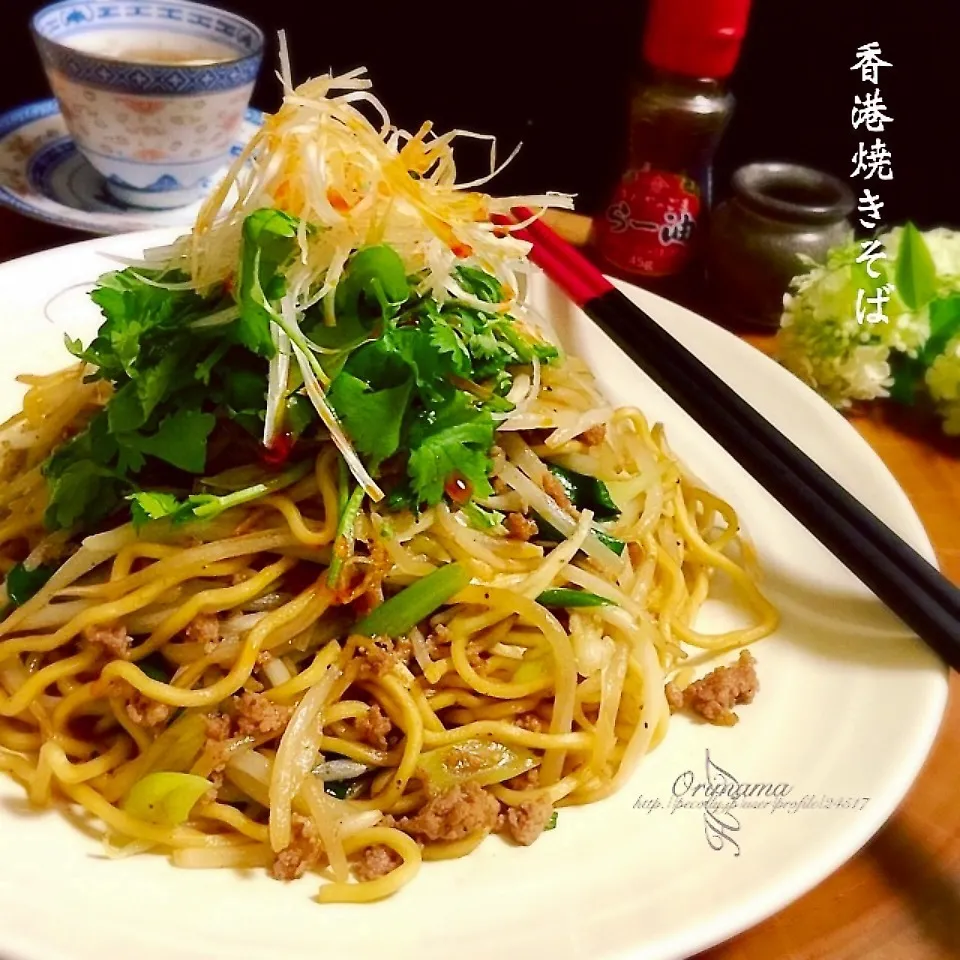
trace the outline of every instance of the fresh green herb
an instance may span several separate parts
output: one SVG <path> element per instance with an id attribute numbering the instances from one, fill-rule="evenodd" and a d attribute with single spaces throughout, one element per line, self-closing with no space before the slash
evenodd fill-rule
<path id="1" fill-rule="evenodd" d="M 21 606 L 34 596 L 49 580 L 57 568 L 53 566 L 41 564 L 29 569 L 22 563 L 17 563 L 8 572 L 5 583 L 8 599 L 14 607 Z"/>
<path id="2" fill-rule="evenodd" d="M 438 568 L 428 575 L 405 588 L 376 608 L 356 625 L 355 632 L 365 636 L 403 637 L 422 620 L 431 615 L 470 582 L 470 572 L 458 563 L 450 563 Z"/>
<path id="3" fill-rule="evenodd" d="M 256 500 L 294 484 L 309 472 L 311 465 L 307 460 L 270 479 L 223 495 L 205 494 L 195 494 L 181 500 L 171 493 L 151 491 L 138 491 L 126 497 L 131 503 L 131 518 L 135 527 L 140 527 L 151 521 L 169 520 L 175 524 L 199 521 L 208 521 L 229 509 Z"/>
<path id="4" fill-rule="evenodd" d="M 273 356 L 275 348 L 270 331 L 273 312 L 269 305 L 283 296 L 286 286 L 282 268 L 292 259 L 297 248 L 297 234 L 299 223 L 297 219 L 276 209 L 264 208 L 251 214 L 244 219 L 239 279 L 240 322 L 237 333 L 239 341 L 255 354 L 268 358 Z"/>
<path id="5" fill-rule="evenodd" d="M 365 381 L 344 370 L 333 381 L 327 395 L 330 402 L 348 431 L 357 450 L 371 459 L 373 468 L 399 450 L 404 416 L 414 381 L 408 371 L 404 371 L 403 379 L 395 385 L 375 390 Z"/>
<path id="6" fill-rule="evenodd" d="M 352 257 L 336 290 L 335 309 L 337 317 L 351 317 L 379 319 L 385 314 L 393 314 L 409 297 L 411 292 L 402 260 L 393 248 L 383 245 L 364 247 Z"/>
<path id="7" fill-rule="evenodd" d="M 555 829 L 557 825 L 558 819 L 558 811 L 554 810 L 547 824 L 544 828 L 545 831 Z"/>
<path id="8" fill-rule="evenodd" d="M 536 598 L 538 603 L 546 607 L 563 608 L 585 608 L 612 605 L 612 601 L 593 593 L 582 590 L 561 588 L 545 590 Z"/>
<path id="9" fill-rule="evenodd" d="M 442 499 L 446 481 L 458 474 L 467 483 L 472 496 L 486 497 L 493 493 L 488 477 L 493 465 L 488 454 L 492 446 L 495 427 L 491 414 L 472 405 L 464 393 L 456 393 L 448 403 L 441 408 L 429 411 L 428 416 L 416 421 L 410 431 L 410 445 L 409 472 L 418 498 L 433 505 Z"/>
<path id="10" fill-rule="evenodd" d="M 324 354 L 324 367 L 333 378 L 327 396 L 355 445 L 373 470 L 401 449 L 409 449 L 408 481 L 394 488 L 387 506 L 396 509 L 440 502 L 447 482 L 458 473 L 478 497 L 488 492 L 489 451 L 495 429 L 491 414 L 512 408 L 502 397 L 512 381 L 506 367 L 531 362 L 534 355 L 545 362 L 558 355 L 554 347 L 527 339 L 511 318 L 453 301 L 440 304 L 415 292 L 415 283 L 404 275 L 402 261 L 392 249 L 379 246 L 360 249 L 348 262 L 335 296 L 336 327 L 305 323 L 308 338 L 329 353 Z M 503 295 L 498 280 L 478 269 L 460 267 L 456 276 L 466 293 L 485 302 L 500 304 Z"/>
<path id="11" fill-rule="evenodd" d="M 130 269 L 102 276 L 92 296 L 105 317 L 93 342 L 85 349 L 79 342 L 67 342 L 74 355 L 96 368 L 92 377 L 111 381 L 116 390 L 104 408 L 82 432 L 60 447 L 43 467 L 50 491 L 45 521 L 49 529 L 88 527 L 124 508 L 124 496 L 139 489 L 138 476 L 153 460 L 192 474 L 202 473 L 206 464 L 207 444 L 219 412 L 248 426 L 262 418 L 265 404 L 265 382 L 262 369 L 250 367 L 255 358 L 238 342 L 241 324 L 233 322 L 202 328 L 192 326 L 199 320 L 238 312 L 220 289 L 204 297 L 190 290 L 155 285 L 169 281 L 177 285 L 187 278 L 182 274 L 139 273 Z"/>
<path id="12" fill-rule="evenodd" d="M 287 399 L 285 406 L 285 426 L 294 439 L 298 438 L 313 424 L 317 421 L 317 415 L 313 406 L 307 398 L 301 394 L 294 394 Z"/>
<path id="13" fill-rule="evenodd" d="M 600 479 L 566 469 L 555 464 L 548 464 L 548 469 L 558 480 L 573 505 L 579 509 L 588 509 L 593 511 L 595 519 L 602 522 L 617 519 L 621 512 L 611 495 L 605 483 Z"/>
<path id="14" fill-rule="evenodd" d="M 418 506 L 417 498 L 414 494 L 408 479 L 404 479 L 387 494 L 383 502 L 387 510 L 395 512 L 406 510 L 415 511 Z"/>
<path id="15" fill-rule="evenodd" d="M 130 510 L 137 525 L 156 519 L 203 520 L 263 494 L 253 484 L 218 497 L 204 493 L 185 498 L 152 491 L 144 478 L 160 475 L 169 487 L 190 490 L 207 467 L 208 447 L 218 425 L 230 420 L 258 439 L 263 434 L 268 375 L 266 360 L 276 354 L 271 324 L 283 328 L 317 377 L 330 377 L 327 398 L 366 467 L 376 476 L 382 462 L 407 449 L 406 474 L 392 486 L 388 507 L 415 509 L 440 502 L 451 479 L 460 478 L 475 496 L 487 495 L 495 413 L 508 412 L 513 366 L 556 357 L 556 349 L 533 339 L 498 309 L 504 294 L 497 279 L 474 267 L 459 267 L 455 278 L 471 301 L 437 301 L 423 290 L 422 276 L 407 276 L 399 254 L 385 245 L 365 247 L 352 254 L 330 298 L 292 319 L 278 308 L 287 288 L 286 273 L 297 258 L 299 236 L 317 229 L 275 209 L 260 209 L 244 219 L 236 284 L 200 294 L 189 288 L 185 273 L 125 270 L 103 276 L 92 296 L 105 318 L 89 347 L 71 341 L 68 348 L 115 388 L 105 407 L 78 435 L 59 447 L 43 467 L 49 494 L 45 522 L 50 529 L 83 529 Z M 297 363 L 290 374 L 282 407 L 282 431 L 296 440 L 309 434 L 318 421 Z"/>

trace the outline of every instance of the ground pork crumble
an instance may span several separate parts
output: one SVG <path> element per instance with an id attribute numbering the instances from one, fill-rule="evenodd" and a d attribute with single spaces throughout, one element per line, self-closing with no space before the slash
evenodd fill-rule
<path id="1" fill-rule="evenodd" d="M 665 695 L 672 713 L 686 708 L 714 725 L 731 726 L 738 722 L 738 716 L 732 711 L 734 706 L 752 703 L 760 687 L 755 668 L 756 660 L 749 651 L 743 650 L 735 664 L 716 668 L 701 679 L 681 690 L 675 683 L 668 683 L 665 688 Z"/>

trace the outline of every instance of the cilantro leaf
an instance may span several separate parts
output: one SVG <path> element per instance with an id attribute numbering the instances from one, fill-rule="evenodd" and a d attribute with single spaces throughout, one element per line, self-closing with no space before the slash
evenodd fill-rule
<path id="1" fill-rule="evenodd" d="M 376 245 L 360 249 L 349 260 L 335 293 L 335 312 L 339 322 L 340 316 L 365 320 L 371 328 L 376 319 L 393 315 L 398 307 L 407 301 L 410 295 L 410 289 L 402 259 L 392 247 L 385 245 Z"/>
<path id="2" fill-rule="evenodd" d="M 55 566 L 41 564 L 29 570 L 23 563 L 18 563 L 9 570 L 5 582 L 8 600 L 15 606 L 20 606 L 36 594 L 47 582 L 56 570 Z"/>
<path id="3" fill-rule="evenodd" d="M 156 433 L 150 436 L 134 434 L 117 437 L 121 445 L 139 453 L 153 456 L 183 470 L 193 473 L 201 473 L 205 468 L 207 440 L 215 425 L 216 419 L 214 415 L 193 409 L 182 409 L 163 418 Z"/>
<path id="4" fill-rule="evenodd" d="M 494 422 L 489 412 L 473 406 L 466 394 L 459 392 L 444 406 L 413 423 L 410 432 L 409 472 L 417 498 L 431 505 L 438 503 L 444 495 L 444 486 L 453 475 L 459 474 L 470 487 L 472 494 L 480 497 L 489 496 L 492 490 L 488 477 L 492 464 L 488 454 L 493 444 Z"/>
<path id="5" fill-rule="evenodd" d="M 181 506 L 181 502 L 173 493 L 141 491 L 127 497 L 131 504 L 131 518 L 134 526 L 138 528 L 151 521 L 156 521 L 175 514 Z"/>
<path id="6" fill-rule="evenodd" d="M 120 504 L 124 484 L 113 471 L 98 465 L 91 460 L 77 460 L 64 468 L 54 478 L 48 477 L 48 504 L 44 517 L 45 525 L 52 530 L 71 528 L 79 524 L 90 525 L 112 514 Z"/>
<path id="7" fill-rule="evenodd" d="M 212 519 L 230 508 L 244 504 L 290 486 L 306 475 L 314 464 L 309 460 L 298 464 L 271 479 L 242 488 L 223 495 L 205 494 L 194 494 L 181 501 L 172 493 L 151 491 L 140 491 L 130 494 L 127 499 L 131 504 L 131 517 L 135 527 L 139 527 L 148 522 L 170 518 L 175 523 Z"/>
<path id="8" fill-rule="evenodd" d="M 433 324 L 429 332 L 430 343 L 434 346 L 439 354 L 449 354 L 449 365 L 452 371 L 463 378 L 471 373 L 471 361 L 470 354 L 454 327 L 439 322 Z"/>
<path id="9" fill-rule="evenodd" d="M 190 358 L 178 350 L 171 350 L 159 362 L 138 373 L 136 379 L 130 381 L 115 394 L 108 405 L 109 426 L 113 433 L 124 433 L 140 429 L 150 418 L 157 406 L 171 393 L 175 391 L 176 382 L 192 379 Z"/>
<path id="10" fill-rule="evenodd" d="M 122 383 L 128 379 L 135 379 L 145 366 L 149 366 L 167 354 L 170 341 L 189 329 L 190 323 L 215 311 L 222 302 L 222 291 L 216 290 L 208 298 L 188 289 L 172 289 L 145 282 L 142 277 L 156 281 L 182 282 L 187 276 L 179 272 L 163 275 L 156 271 L 127 269 L 102 276 L 90 297 L 101 309 L 104 319 L 95 338 L 85 350 L 79 342 L 67 340 L 67 346 L 71 353 L 98 368 L 96 377 Z"/>
<path id="11" fill-rule="evenodd" d="M 503 291 L 500 282 L 493 276 L 477 268 L 466 266 L 459 266 L 456 271 L 458 282 L 465 292 L 477 298 L 497 305 L 503 301 Z"/>
<path id="12" fill-rule="evenodd" d="M 285 406 L 285 422 L 289 431 L 294 438 L 300 437 L 311 424 L 317 422 L 318 418 L 316 411 L 309 399 L 302 394 L 298 393 L 288 397 Z"/>
<path id="13" fill-rule="evenodd" d="M 381 462 L 395 453 L 400 446 L 401 428 L 413 384 L 411 376 L 397 386 L 374 391 L 366 383 L 343 370 L 336 378 L 331 385 L 327 394 L 329 401 L 342 421 L 358 451 L 372 458 L 375 463 Z"/>
<path id="14" fill-rule="evenodd" d="M 239 294 L 240 316 L 236 332 L 237 340 L 252 352 L 266 358 L 272 357 L 276 350 L 270 333 L 271 315 L 269 304 L 281 298 L 285 291 L 285 280 L 281 270 L 293 257 L 297 248 L 298 219 L 276 209 L 262 208 L 246 217 L 242 230 L 242 246 L 239 276 Z"/>

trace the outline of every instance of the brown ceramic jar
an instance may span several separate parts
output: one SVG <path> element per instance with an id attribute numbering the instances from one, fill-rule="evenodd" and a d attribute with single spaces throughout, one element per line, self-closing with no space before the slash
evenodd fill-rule
<path id="1" fill-rule="evenodd" d="M 716 208 L 713 215 L 707 253 L 706 267 L 713 313 L 739 325 L 779 327 L 783 298 L 793 277 L 805 270 L 800 253 L 822 263 L 830 249 L 851 239 L 852 231 L 848 218 L 855 204 L 853 193 L 841 180 L 808 167 L 785 163 L 755 163 L 740 168 L 733 177 L 733 197 Z"/>

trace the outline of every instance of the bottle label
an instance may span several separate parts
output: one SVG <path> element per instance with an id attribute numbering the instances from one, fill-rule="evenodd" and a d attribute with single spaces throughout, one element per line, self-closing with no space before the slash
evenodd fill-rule
<path id="1" fill-rule="evenodd" d="M 602 255 L 615 267 L 625 272 L 648 277 L 674 276 L 685 267 L 691 256 L 701 204 L 700 191 L 696 183 L 686 176 L 653 170 L 630 170 L 622 179 L 607 209 L 596 225 L 598 247 Z"/>

